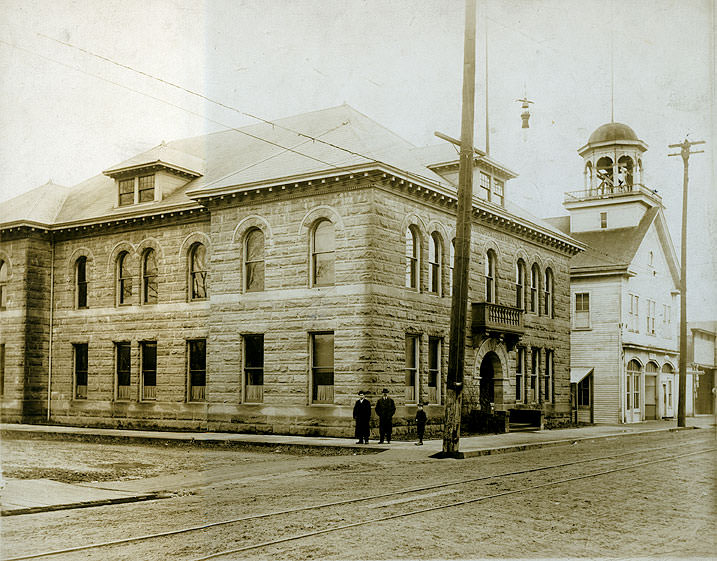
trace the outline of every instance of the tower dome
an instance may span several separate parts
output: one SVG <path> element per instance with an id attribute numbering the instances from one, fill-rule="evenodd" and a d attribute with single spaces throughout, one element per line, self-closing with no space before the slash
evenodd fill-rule
<path id="1" fill-rule="evenodd" d="M 627 125 L 621 123 L 611 122 L 598 127 L 589 137 L 588 144 L 593 144 L 603 142 L 626 140 L 629 141 L 639 141 L 638 137 L 632 128 Z"/>

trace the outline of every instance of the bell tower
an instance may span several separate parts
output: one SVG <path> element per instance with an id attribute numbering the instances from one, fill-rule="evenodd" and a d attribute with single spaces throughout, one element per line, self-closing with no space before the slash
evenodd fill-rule
<path id="1" fill-rule="evenodd" d="M 592 133 L 585 145 L 578 149 L 578 154 L 584 159 L 584 185 L 582 191 L 565 193 L 564 207 L 571 213 L 571 231 L 574 232 L 631 227 L 637 225 L 647 209 L 663 203 L 657 193 L 644 185 L 642 156 L 647 149 L 647 144 L 640 140 L 632 128 L 622 123 L 610 122 L 599 127 Z"/>

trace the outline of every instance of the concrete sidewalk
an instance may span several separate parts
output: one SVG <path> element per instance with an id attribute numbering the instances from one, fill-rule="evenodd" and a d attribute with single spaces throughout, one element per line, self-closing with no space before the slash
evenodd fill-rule
<path id="1" fill-rule="evenodd" d="M 22 437 L 120 442 L 146 443 L 153 442 L 221 445 L 226 446 L 261 445 L 273 447 L 314 447 L 378 453 L 385 459 L 426 459 L 442 450 L 442 440 L 425 440 L 423 446 L 415 446 L 415 441 L 393 441 L 390 445 L 373 442 L 367 445 L 356 445 L 354 439 L 273 435 L 255 435 L 228 433 L 200 433 L 114 429 L 104 429 L 42 425 L 0 424 L 2 434 L 16 438 Z M 165 496 L 147 479 L 148 485 L 137 485 L 138 481 L 131 485 L 114 484 L 110 482 L 98 483 L 67 484 L 48 480 L 23 480 L 9 479 L 4 481 L 0 496 L 2 515 L 26 514 L 53 510 L 156 499 Z M 550 446 L 568 445 L 575 442 L 609 438 L 615 438 L 677 430 L 676 421 L 651 421 L 626 425 L 599 425 L 576 428 L 461 437 L 460 443 L 461 458 L 519 451 Z M 714 416 L 696 416 L 687 419 L 687 428 L 715 431 Z"/>

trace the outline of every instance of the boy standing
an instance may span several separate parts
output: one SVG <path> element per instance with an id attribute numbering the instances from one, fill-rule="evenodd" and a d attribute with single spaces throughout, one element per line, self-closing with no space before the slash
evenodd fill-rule
<path id="1" fill-rule="evenodd" d="M 415 419 L 417 431 L 418 441 L 415 445 L 423 445 L 423 439 L 427 418 L 426 412 L 424 411 L 422 402 L 419 402 L 417 406 L 417 410 Z"/>

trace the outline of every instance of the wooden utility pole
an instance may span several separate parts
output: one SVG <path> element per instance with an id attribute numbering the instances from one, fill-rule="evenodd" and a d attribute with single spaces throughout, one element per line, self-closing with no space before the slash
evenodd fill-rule
<path id="1" fill-rule="evenodd" d="M 443 449 L 443 457 L 453 457 L 457 455 L 459 447 L 466 329 L 471 235 L 472 199 L 472 185 L 474 154 L 473 140 L 474 132 L 476 21 L 476 0 L 466 0 L 464 43 L 464 62 L 459 174 L 455 257 L 451 314 L 444 428 Z"/>
<path id="2" fill-rule="evenodd" d="M 686 279 L 687 271 L 687 212 L 688 190 L 688 164 L 690 155 L 704 152 L 703 150 L 690 152 L 691 145 L 704 144 L 706 141 L 689 141 L 685 139 L 682 143 L 669 145 L 670 148 L 681 148 L 680 153 L 670 154 L 668 156 L 682 156 L 684 169 L 683 182 L 682 225 L 681 230 L 681 264 L 680 287 L 680 347 L 679 370 L 678 427 L 686 427 L 686 389 L 687 367 L 687 318 L 686 301 L 687 283 Z"/>

